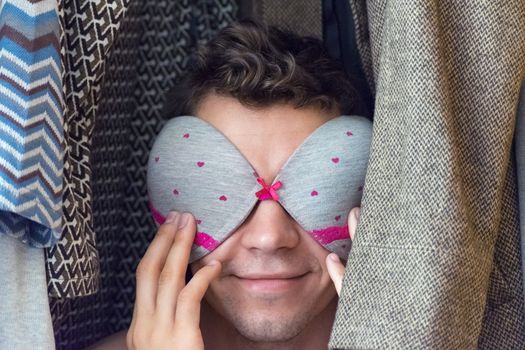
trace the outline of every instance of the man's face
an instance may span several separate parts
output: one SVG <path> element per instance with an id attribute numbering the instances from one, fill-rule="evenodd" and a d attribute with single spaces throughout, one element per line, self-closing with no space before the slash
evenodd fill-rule
<path id="1" fill-rule="evenodd" d="M 284 341 L 292 338 L 304 329 L 310 321 L 324 310 L 337 295 L 326 269 L 325 258 L 330 253 L 309 236 L 277 201 L 265 200 L 259 202 L 243 224 L 213 252 L 191 265 L 193 273 L 213 259 L 221 261 L 223 268 L 220 276 L 213 281 L 204 298 L 214 310 L 228 321 L 245 337 L 254 341 Z M 299 145 L 320 125 L 338 115 L 337 111 L 322 111 L 313 107 L 297 109 L 290 105 L 279 105 L 258 109 L 250 109 L 240 104 L 236 99 L 210 94 L 200 104 L 194 114 L 213 125 L 227 137 L 249 161 L 260 176 L 270 185 L 281 167 Z"/>

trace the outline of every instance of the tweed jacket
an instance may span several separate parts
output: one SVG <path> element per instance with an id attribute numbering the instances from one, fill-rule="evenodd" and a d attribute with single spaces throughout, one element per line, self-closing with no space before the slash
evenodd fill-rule
<path id="1" fill-rule="evenodd" d="M 463 1 L 427 1 L 350 0 L 361 61 L 371 89 L 375 95 L 374 127 L 370 158 L 363 195 L 361 218 L 347 263 L 339 305 L 329 345 L 330 349 L 525 349 L 525 332 L 516 169 L 513 140 L 520 87 L 525 75 L 525 0 Z"/>

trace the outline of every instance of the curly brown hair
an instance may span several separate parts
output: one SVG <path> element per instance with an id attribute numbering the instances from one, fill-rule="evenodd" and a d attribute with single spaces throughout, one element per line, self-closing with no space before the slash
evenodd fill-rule
<path id="1" fill-rule="evenodd" d="M 330 110 L 336 106 L 342 114 L 351 114 L 357 95 L 351 83 L 345 74 L 341 63 L 330 58 L 321 40 L 311 37 L 302 37 L 292 32 L 255 22 L 245 20 L 231 25 L 220 31 L 217 36 L 206 45 L 200 47 L 189 66 L 189 70 L 183 81 L 167 94 L 164 113 L 167 118 L 192 113 L 199 102 L 210 92 L 237 98 L 243 104 L 254 107 L 264 107 L 277 103 L 292 103 L 296 108 L 316 105 L 321 108 Z"/>

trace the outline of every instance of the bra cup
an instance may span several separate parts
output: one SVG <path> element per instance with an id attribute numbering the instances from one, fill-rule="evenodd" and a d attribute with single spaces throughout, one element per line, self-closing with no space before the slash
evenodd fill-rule
<path id="1" fill-rule="evenodd" d="M 366 118 L 358 116 L 341 116 L 323 125 L 306 139 L 300 147 L 292 154 L 279 173 L 274 181 L 281 181 L 283 185 L 279 191 L 280 202 L 287 211 L 298 223 L 327 249 L 338 254 L 342 259 L 346 259 L 351 247 L 351 241 L 348 235 L 343 235 L 343 230 L 349 230 L 346 226 L 349 212 L 353 207 L 360 206 L 368 162 L 372 133 L 372 123 Z"/>
<path id="2" fill-rule="evenodd" d="M 209 248 L 222 243 L 247 217 L 258 200 L 254 194 L 259 188 L 254 169 L 233 144 L 219 131 L 201 119 L 189 116 L 181 116 L 169 120 L 156 138 L 149 157 L 147 182 L 148 194 L 151 205 L 163 218 L 172 210 L 192 213 L 197 221 L 198 236 L 203 240 L 202 245 L 194 244 L 191 252 L 190 263 L 211 252 Z"/>

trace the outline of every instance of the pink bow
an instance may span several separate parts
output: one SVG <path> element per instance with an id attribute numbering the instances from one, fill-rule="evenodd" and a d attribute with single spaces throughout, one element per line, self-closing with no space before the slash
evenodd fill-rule
<path id="1" fill-rule="evenodd" d="M 272 199 L 277 201 L 279 199 L 279 195 L 277 194 L 276 190 L 280 188 L 282 185 L 281 181 L 276 182 L 272 186 L 268 186 L 263 179 L 259 177 L 258 179 L 257 177 L 257 182 L 264 188 L 262 189 L 256 193 L 256 196 L 261 200 Z"/>

